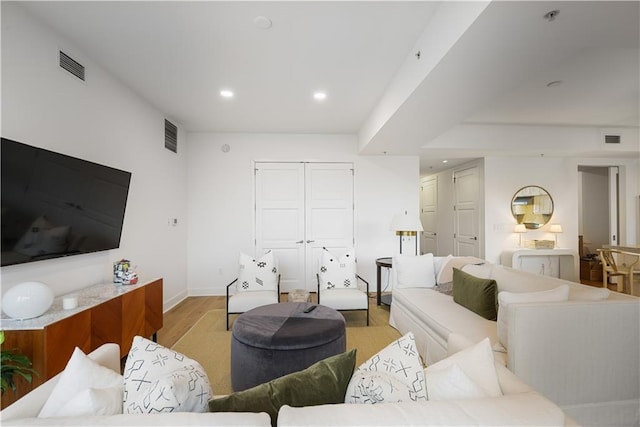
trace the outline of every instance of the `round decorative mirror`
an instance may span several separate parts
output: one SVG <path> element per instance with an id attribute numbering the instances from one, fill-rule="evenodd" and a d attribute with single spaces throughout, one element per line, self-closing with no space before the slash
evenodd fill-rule
<path id="1" fill-rule="evenodd" d="M 511 211 L 518 224 L 524 224 L 527 229 L 537 229 L 548 223 L 552 216 L 554 208 L 553 201 L 549 193 L 541 187 L 537 186 L 528 186 L 522 188 L 516 192 L 511 202 Z"/>

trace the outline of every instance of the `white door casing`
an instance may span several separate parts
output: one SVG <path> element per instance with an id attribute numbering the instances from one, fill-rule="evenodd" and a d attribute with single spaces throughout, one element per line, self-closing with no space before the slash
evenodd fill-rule
<path id="1" fill-rule="evenodd" d="M 339 255 L 354 245 L 354 228 L 353 165 L 349 163 L 272 163 L 262 162 L 256 164 L 256 253 L 261 254 L 271 249 L 278 260 L 281 274 L 281 291 L 285 292 L 295 289 L 305 289 L 312 291 L 316 289 L 316 274 L 323 247 Z"/>
<path id="2" fill-rule="evenodd" d="M 422 234 L 421 252 L 437 254 L 438 247 L 437 244 L 437 211 L 438 207 L 437 176 L 432 176 L 423 180 L 421 187 L 421 212 L 420 217 L 424 230 Z"/>
<path id="3" fill-rule="evenodd" d="M 461 256 L 472 256 L 479 257 L 480 253 L 478 207 L 479 189 L 479 179 L 478 168 L 475 166 L 470 168 L 454 172 L 454 255 Z"/>

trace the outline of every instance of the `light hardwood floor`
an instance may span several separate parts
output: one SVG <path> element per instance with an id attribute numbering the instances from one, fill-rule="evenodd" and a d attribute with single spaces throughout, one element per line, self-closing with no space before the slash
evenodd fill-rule
<path id="1" fill-rule="evenodd" d="M 163 327 L 157 334 L 158 343 L 166 347 L 171 347 L 209 310 L 226 308 L 226 296 L 207 296 L 205 297 L 188 297 L 173 308 L 164 314 Z M 389 308 L 386 306 L 377 306 L 375 297 L 370 297 L 369 301 L 370 311 L 370 326 L 377 326 L 387 325 L 389 317 Z M 365 316 L 360 312 L 346 313 L 348 319 L 352 316 Z M 280 301 L 284 302 L 287 301 L 287 294 L 282 293 Z M 312 294 L 312 301 L 316 302 L 315 294 Z"/>

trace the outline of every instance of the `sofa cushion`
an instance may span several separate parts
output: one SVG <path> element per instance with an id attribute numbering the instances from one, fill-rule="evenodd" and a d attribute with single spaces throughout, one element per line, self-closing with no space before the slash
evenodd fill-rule
<path id="1" fill-rule="evenodd" d="M 441 383 L 448 379 L 457 379 L 461 376 L 452 376 L 450 372 L 448 376 L 436 375 L 441 371 L 451 367 L 456 364 L 464 374 L 487 395 L 493 397 L 503 396 L 500 386 L 495 366 L 494 358 L 489 339 L 485 338 L 472 346 L 458 352 L 436 363 L 429 366 L 425 369 L 425 376 L 429 391 L 429 382 L 435 372 L 438 383 L 438 390 L 445 388 Z M 467 397 L 482 397 L 481 393 L 475 388 L 467 386 L 460 390 L 460 396 L 454 396 L 452 392 L 448 395 L 460 398 Z M 455 388 L 457 384 L 450 384 L 448 392 Z M 431 401 L 431 394 L 429 398 Z"/>
<path id="2" fill-rule="evenodd" d="M 407 315 L 420 320 L 432 333 L 437 335 L 438 340 L 445 346 L 450 333 L 458 333 L 466 336 L 475 343 L 488 336 L 492 343 L 498 343 L 496 322 L 488 320 L 454 302 L 452 297 L 438 292 L 432 289 L 407 289 L 393 290 L 394 305 L 398 302 L 397 308 L 402 306 L 402 310 L 406 311 Z"/>
<path id="3" fill-rule="evenodd" d="M 214 412 L 264 412 L 269 413 L 273 427 L 277 425 L 278 411 L 282 405 L 305 406 L 344 402 L 345 394 L 355 366 L 356 349 L 320 361 L 301 371 L 286 375 L 243 391 L 233 393 L 227 396 L 214 399 L 209 401 L 209 411 Z"/>
<path id="4" fill-rule="evenodd" d="M 436 283 L 435 278 L 434 259 L 433 254 L 429 253 L 419 256 L 395 255 L 392 260 L 393 267 L 392 272 L 395 273 L 396 279 L 393 287 L 402 288 L 416 288 L 433 287 Z"/>
<path id="5" fill-rule="evenodd" d="M 439 270 L 436 270 L 437 274 L 436 279 L 437 284 L 441 284 L 451 282 L 453 281 L 453 272 L 454 268 L 462 269 L 465 265 L 470 264 L 477 265 L 481 265 L 485 263 L 485 261 L 479 258 L 474 257 L 456 256 L 450 256 L 446 257 Z"/>
<path id="6" fill-rule="evenodd" d="M 38 417 L 43 418 L 72 415 L 98 415 L 105 414 L 122 413 L 122 405 L 113 405 L 107 395 L 105 400 L 90 400 L 82 399 L 82 395 L 92 388 L 100 389 L 115 388 L 122 397 L 123 377 L 112 370 L 100 365 L 86 355 L 77 346 L 54 388 L 39 413 Z M 68 402 L 77 399 L 76 404 L 65 407 Z"/>
<path id="7" fill-rule="evenodd" d="M 125 364 L 123 413 L 190 412 L 206 412 L 208 400 L 213 396 L 206 372 L 199 363 L 173 350 L 164 347 L 143 337 L 135 336 Z"/>
<path id="8" fill-rule="evenodd" d="M 323 248 L 319 271 L 320 288 L 323 289 L 352 289 L 357 287 L 356 268 L 356 263 L 355 252 L 353 248 L 348 249 L 344 254 L 338 257 L 327 249 Z"/>
<path id="9" fill-rule="evenodd" d="M 250 291 L 272 291 L 277 289 L 278 275 L 278 271 L 275 259 L 273 253 L 269 251 L 257 260 L 243 253 L 240 253 L 239 264 L 239 274 L 237 284 L 237 292 Z"/>
<path id="10" fill-rule="evenodd" d="M 427 388 L 429 400 L 466 399 L 488 397 L 487 393 L 467 376 L 456 363 L 442 369 L 430 371 L 428 375 Z"/>
<path id="11" fill-rule="evenodd" d="M 497 288 L 495 280 L 475 277 L 456 268 L 453 268 L 453 298 L 455 302 L 474 312 L 488 320 L 497 320 Z"/>
<path id="12" fill-rule="evenodd" d="M 362 403 L 395 402 L 409 400 L 415 401 L 427 399 L 423 366 L 417 350 L 413 333 L 409 332 L 381 350 L 358 367 L 350 380 L 345 397 L 345 403 Z M 385 375 L 373 375 L 369 372 L 377 372 Z"/>
<path id="13" fill-rule="evenodd" d="M 122 413 L 122 407 L 123 387 L 120 385 L 115 387 L 99 388 L 91 388 L 84 390 L 66 402 L 55 417 L 68 416 L 114 415 Z"/>
<path id="14" fill-rule="evenodd" d="M 506 292 L 499 292 L 498 297 L 499 307 L 498 314 L 497 331 L 500 344 L 506 349 L 508 349 L 508 316 L 507 312 L 509 304 L 521 303 L 544 302 L 554 302 L 567 301 L 569 294 L 569 285 L 562 285 L 554 289 L 536 292 L 522 292 L 518 293 Z"/>

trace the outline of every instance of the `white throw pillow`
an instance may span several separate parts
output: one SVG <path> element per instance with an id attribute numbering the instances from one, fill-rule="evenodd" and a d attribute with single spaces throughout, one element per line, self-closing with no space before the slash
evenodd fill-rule
<path id="1" fill-rule="evenodd" d="M 434 258 L 432 252 L 419 256 L 395 255 L 392 260 L 393 271 L 396 273 L 396 281 L 395 285 L 399 288 L 409 288 L 434 287 L 436 283 L 434 265 Z"/>
<path id="2" fill-rule="evenodd" d="M 345 403 L 377 403 L 381 397 L 387 402 L 411 401 L 426 400 L 426 391 L 424 377 L 424 370 L 417 350 L 413 333 L 409 332 L 380 351 L 365 362 L 356 369 L 347 388 Z M 396 393 L 391 393 L 393 387 L 400 387 L 399 383 L 404 387 Z M 383 374 L 385 375 L 376 375 L 363 373 L 363 371 Z M 392 381 L 389 376 L 393 377 Z"/>
<path id="3" fill-rule="evenodd" d="M 122 414 L 123 387 L 122 384 L 116 387 L 102 388 L 90 388 L 82 391 L 71 399 L 56 413 L 56 417 L 75 417 L 101 415 L 111 415 Z"/>
<path id="4" fill-rule="evenodd" d="M 435 270 L 437 271 L 436 282 L 438 284 L 448 283 L 453 281 L 453 269 L 456 268 L 461 269 L 465 266 L 469 264 L 478 265 L 484 264 L 484 260 L 474 257 L 469 256 L 465 257 L 462 256 L 458 257 L 449 256 L 442 264 L 440 270 Z"/>
<path id="5" fill-rule="evenodd" d="M 170 349 L 164 347 L 140 336 L 135 336 L 125 365 L 123 411 L 128 414 L 137 413 L 182 412 L 208 412 L 208 402 L 213 396 L 209 381 L 205 371 L 198 362 Z"/>
<path id="6" fill-rule="evenodd" d="M 72 355 L 50 395 L 40 411 L 38 417 L 43 418 L 62 416 L 66 415 L 61 412 L 67 402 L 87 390 L 93 388 L 97 389 L 112 388 L 120 388 L 120 394 L 122 393 L 123 377 L 119 374 L 108 368 L 102 366 L 87 356 L 83 351 L 76 347 Z M 87 407 L 82 410 L 88 415 L 91 408 Z M 74 411 L 78 411 L 81 409 L 75 408 Z"/>
<path id="7" fill-rule="evenodd" d="M 257 260 L 243 253 L 240 253 L 239 266 L 239 273 L 237 285 L 237 290 L 241 292 L 246 291 L 277 290 L 278 271 L 274 254 L 270 251 Z"/>
<path id="8" fill-rule="evenodd" d="M 457 365 L 471 381 L 481 388 L 488 396 L 493 397 L 503 396 L 495 367 L 493 354 L 489 338 L 484 338 L 483 340 L 474 345 L 456 353 L 430 366 L 425 369 L 425 376 L 427 380 L 432 372 L 442 370 L 448 368 L 453 365 Z"/>
<path id="9" fill-rule="evenodd" d="M 506 349 L 508 349 L 508 331 L 507 308 L 510 304 L 519 303 L 544 302 L 559 302 L 568 300 L 569 292 L 569 286 L 565 284 L 550 290 L 535 292 L 527 292 L 519 293 L 502 291 L 498 295 L 498 302 L 499 306 L 497 320 L 497 333 L 500 344 Z"/>
<path id="10" fill-rule="evenodd" d="M 466 375 L 456 363 L 441 369 L 433 369 L 425 372 L 428 400 L 466 399 L 489 397 L 489 395 Z"/>
<path id="11" fill-rule="evenodd" d="M 407 385 L 391 374 L 379 371 L 357 370 L 353 375 L 349 385 L 349 389 L 352 393 L 347 393 L 346 403 L 358 403 L 367 404 L 401 402 L 410 402 L 415 400 L 415 396 Z"/>
<path id="12" fill-rule="evenodd" d="M 352 289 L 357 288 L 356 267 L 355 252 L 353 248 L 349 249 L 342 256 L 338 257 L 325 248 L 323 248 L 319 271 L 320 287 L 324 289 Z"/>

